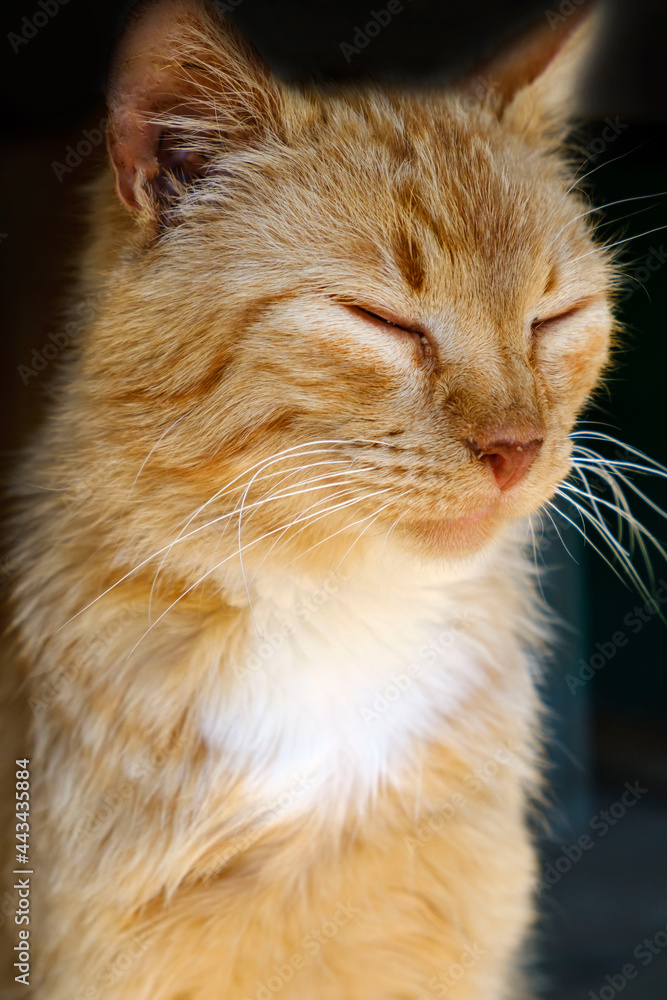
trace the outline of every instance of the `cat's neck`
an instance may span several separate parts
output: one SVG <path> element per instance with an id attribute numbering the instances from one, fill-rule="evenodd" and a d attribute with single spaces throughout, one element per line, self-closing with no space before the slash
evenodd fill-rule
<path id="1" fill-rule="evenodd" d="M 426 566 L 394 546 L 377 546 L 375 553 L 346 572 L 344 566 L 309 588 L 302 577 L 267 573 L 249 586 L 253 614 L 239 639 L 227 653 L 219 671 L 214 664 L 196 710 L 200 734 L 216 759 L 234 759 L 267 800 L 277 796 L 300 781 L 317 782 L 320 797 L 359 795 L 361 801 L 383 783 L 403 782 L 423 747 L 433 742 L 456 741 L 467 712 L 466 705 L 482 692 L 493 701 L 496 686 L 502 701 L 528 681 L 519 634 L 524 616 L 514 613 L 524 571 L 499 548 L 491 548 L 481 557 L 456 565 L 439 561 Z M 497 672 L 497 649 L 510 654 L 504 677 Z M 312 785 L 304 803 L 318 790 Z"/>

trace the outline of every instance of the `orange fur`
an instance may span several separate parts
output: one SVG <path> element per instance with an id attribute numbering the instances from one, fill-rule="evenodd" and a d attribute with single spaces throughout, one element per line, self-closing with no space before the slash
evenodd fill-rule
<path id="1" fill-rule="evenodd" d="M 96 297 L 89 329 L 62 369 L 57 402 L 24 461 L 13 557 L 21 567 L 14 593 L 14 633 L 29 679 L 33 711 L 34 893 L 32 995 L 40 1000 L 261 1000 L 276 993 L 294 1000 L 405 1000 L 449 994 L 457 1000 L 515 1000 L 528 995 L 520 962 L 533 915 L 534 860 L 525 814 L 538 785 L 538 703 L 529 659 L 544 637 L 514 524 L 540 508 L 570 469 L 571 430 L 605 363 L 610 343 L 612 270 L 607 252 L 595 250 L 571 167 L 560 152 L 590 26 L 580 27 L 518 73 L 516 52 L 496 96 L 471 103 L 463 86 L 448 92 L 295 89 L 277 82 L 226 22 L 192 0 L 168 0 L 140 11 L 121 44 L 110 87 L 112 173 L 101 176 L 92 197 L 93 236 L 82 267 L 82 294 Z M 524 481 L 504 493 L 466 442 L 499 437 L 544 440 Z M 428 661 L 434 629 L 443 629 L 452 652 Z M 381 693 L 402 670 L 396 707 Z M 70 500 L 77 484 L 84 484 L 85 501 Z"/>

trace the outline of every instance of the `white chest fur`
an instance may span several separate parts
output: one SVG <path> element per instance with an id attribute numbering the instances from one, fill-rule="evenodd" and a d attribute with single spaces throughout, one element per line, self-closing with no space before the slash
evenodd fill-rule
<path id="1" fill-rule="evenodd" d="M 421 742 L 431 738 L 446 739 L 447 725 L 486 676 L 493 657 L 480 638 L 485 632 L 480 603 L 472 600 L 479 577 L 482 601 L 484 568 L 481 562 L 464 570 L 427 569 L 386 553 L 345 579 L 331 578 L 313 592 L 283 578 L 267 583 L 253 599 L 255 619 L 262 635 L 251 634 L 242 655 L 206 693 L 200 715 L 202 736 L 244 777 L 250 789 L 265 801 L 287 797 L 294 808 L 311 808 L 315 800 L 336 804 L 355 802 L 360 809 L 385 782 L 399 786 Z"/>

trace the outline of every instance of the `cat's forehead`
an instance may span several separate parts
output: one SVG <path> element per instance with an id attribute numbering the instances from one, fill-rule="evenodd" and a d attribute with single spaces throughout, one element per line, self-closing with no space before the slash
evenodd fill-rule
<path id="1" fill-rule="evenodd" d="M 390 260 L 409 292 L 421 297 L 442 296 L 443 287 L 465 295 L 481 285 L 512 295 L 520 276 L 530 281 L 550 266 L 548 219 L 553 217 L 554 227 L 563 221 L 562 193 L 557 169 L 546 165 L 504 132 L 494 117 L 479 107 L 467 107 L 459 98 L 350 94 L 311 102 L 285 165 L 283 179 L 277 184 L 275 209 L 292 202 L 302 241 L 312 240 L 323 251 L 335 241 L 344 241 L 352 257 L 382 271 Z M 321 213 L 311 211 L 317 203 Z"/>
<path id="2" fill-rule="evenodd" d="M 182 232 L 189 234 L 190 246 L 201 246 L 202 221 L 208 238 L 244 275 L 261 275 L 265 286 L 280 294 L 308 286 L 369 305 L 402 310 L 403 303 L 432 311 L 448 307 L 486 324 L 494 311 L 499 323 L 523 313 L 555 282 L 560 261 L 576 258 L 586 234 L 583 223 L 571 224 L 582 211 L 578 195 L 566 193 L 571 178 L 558 154 L 532 148 L 507 130 L 489 109 L 453 94 L 398 94 L 381 90 L 305 94 L 294 104 L 289 126 L 268 144 L 238 151 L 224 149 L 210 183 L 195 189 L 179 210 L 178 249 Z M 589 256 L 584 267 L 594 266 Z"/>
<path id="3" fill-rule="evenodd" d="M 507 158 L 507 144 L 491 113 L 487 115 L 480 106 L 469 108 L 454 96 L 416 96 L 395 95 L 390 92 L 344 93 L 324 98 L 309 105 L 298 133 L 297 145 L 303 150 L 304 143 L 314 151 L 327 152 L 332 164 L 347 164 L 359 179 L 388 180 L 399 193 L 403 184 L 444 187 L 453 184 L 458 174 L 467 180 L 480 178 L 481 174 L 493 175 Z"/>

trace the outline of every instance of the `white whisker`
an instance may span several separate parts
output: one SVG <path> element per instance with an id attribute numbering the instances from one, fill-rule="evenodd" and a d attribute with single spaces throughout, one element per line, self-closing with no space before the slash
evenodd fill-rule
<path id="1" fill-rule="evenodd" d="M 667 195 L 667 191 L 657 192 L 657 193 L 642 195 L 619 199 L 598 206 L 594 206 L 574 217 L 564 224 L 553 239 L 552 244 L 560 237 L 566 228 L 583 218 L 602 211 L 610 207 L 635 201 Z M 621 221 L 620 219 L 614 219 L 604 224 L 611 224 Z M 631 213 L 632 216 L 639 213 Z M 623 218 L 632 217 L 630 216 L 624 216 Z"/>
<path id="2" fill-rule="evenodd" d="M 549 511 L 545 509 L 545 513 L 549 518 L 553 526 L 564 549 L 576 565 L 579 565 L 578 561 L 573 555 L 570 551 L 564 540 L 558 527 L 553 517 Z"/>
<path id="3" fill-rule="evenodd" d="M 606 524 L 602 522 L 588 509 L 580 504 L 571 496 L 559 490 L 557 494 L 567 501 L 578 510 L 583 517 L 596 529 L 609 544 L 612 550 L 623 566 L 628 576 L 632 579 L 641 595 L 646 599 L 650 597 L 647 587 L 633 564 L 627 551 L 611 532 Z M 609 560 L 605 560 L 622 580 L 621 576 Z M 601 554 L 589 537 L 587 542 Z M 560 510 L 561 516 L 566 516 Z"/>
<path id="4" fill-rule="evenodd" d="M 129 652 L 127 658 L 128 659 L 143 640 L 169 611 L 214 572 L 239 553 L 235 552 L 227 556 L 212 567 L 203 574 L 174 601 L 169 606 L 155 621 L 150 624 L 148 628 Z M 280 531 L 286 526 L 282 525 L 274 529 L 249 542 L 244 545 L 244 551 L 250 548 L 279 531 Z M 334 509 L 341 509 L 356 501 L 347 501 Z M 299 523 L 300 518 L 290 523 L 294 524 Z M 387 490 L 379 491 L 380 492 L 387 492 Z M 378 495 L 376 494 L 370 494 L 369 496 Z"/>
<path id="5" fill-rule="evenodd" d="M 646 463 L 649 468 L 659 470 L 667 475 L 667 468 L 654 460 L 643 452 L 629 445 L 610 435 L 603 432 L 592 430 L 573 431 L 569 436 L 575 441 L 588 438 L 605 442 L 623 449 L 627 453 L 632 454 L 636 456 Z M 601 458 L 596 452 L 591 452 L 591 454 Z"/>
<path id="6" fill-rule="evenodd" d="M 338 572 L 342 564 L 356 544 L 358 543 L 363 535 L 378 519 L 384 510 L 393 503 L 411 491 L 407 490 L 396 497 L 389 503 L 379 508 L 372 516 L 372 520 L 359 533 L 357 537 L 346 551 L 341 559 L 334 569 L 334 573 Z M 392 531 L 398 521 L 395 521 L 389 530 Z M 387 540 L 385 537 L 385 543 L 383 543 L 383 550 Z M 360 523 L 365 519 L 361 519 L 356 523 Z M 399 518 L 403 516 L 402 513 Z"/>
<path id="7" fill-rule="evenodd" d="M 654 536 L 632 513 L 628 500 L 623 491 L 623 486 L 627 487 L 661 517 L 667 518 L 667 513 L 638 487 L 630 477 L 631 472 L 667 479 L 667 469 L 637 449 L 620 441 L 608 433 L 595 430 L 580 430 L 570 435 L 575 443 L 573 450 L 573 470 L 584 485 L 583 491 L 570 482 L 563 484 L 563 489 L 579 496 L 594 509 L 598 530 L 607 540 L 643 594 L 647 593 L 645 585 L 638 582 L 635 569 L 630 558 L 635 542 L 639 549 L 649 577 L 650 586 L 654 587 L 654 576 L 647 542 L 653 545 L 663 558 L 667 558 L 667 552 Z M 640 461 L 608 459 L 579 442 L 587 440 L 597 441 L 616 446 Z M 588 475 L 596 475 L 611 493 L 614 503 L 594 493 L 588 480 Z M 600 507 L 615 512 L 619 524 L 618 545 L 611 534 Z M 628 529 L 630 552 L 625 549 L 622 544 L 624 529 Z"/>
<path id="8" fill-rule="evenodd" d="M 647 231 L 627 237 L 609 244 L 600 244 L 594 247 L 585 253 L 574 258 L 570 263 L 574 264 L 590 255 L 594 253 L 607 252 L 611 249 L 629 242 L 666 229 L 667 225 L 661 225 Z"/>
<path id="9" fill-rule="evenodd" d="M 567 515 L 552 501 L 547 501 L 546 505 L 550 507 L 554 510 L 576 530 L 584 538 L 585 542 L 592 547 L 610 568 L 623 584 L 624 586 L 628 586 L 627 582 L 621 573 L 588 536 L 583 528 L 574 521 Z M 564 497 L 578 509 L 577 505 L 568 497 Z"/>
<path id="10" fill-rule="evenodd" d="M 636 147 L 608 160 L 602 162 L 580 177 L 576 175 L 573 184 L 567 190 L 562 200 L 563 200 L 580 184 L 599 170 L 616 162 L 623 159 L 642 148 L 651 140 L 647 139 Z M 579 169 L 587 163 L 596 154 L 592 154 L 585 159 Z"/>
<path id="11" fill-rule="evenodd" d="M 363 492 L 364 486 L 339 491 L 336 493 L 321 498 L 299 513 L 304 515 L 309 511 L 320 506 L 323 503 L 327 503 L 340 497 L 356 493 Z M 284 536 L 291 526 L 292 522 L 289 524 L 272 544 L 253 574 L 250 581 L 251 582 Z M 329 513 L 328 509 L 322 512 L 317 512 L 308 523 L 295 534 L 298 534 Z"/>
<path id="12" fill-rule="evenodd" d="M 241 497 L 238 508 L 238 526 L 237 535 L 239 563 L 252 621 L 256 632 L 261 639 L 262 635 L 256 622 L 243 559 L 242 531 L 244 506 L 250 490 L 258 473 L 256 473 L 248 483 Z M 283 499 L 285 495 L 272 493 L 270 497 L 261 501 L 262 505 L 279 499 Z M 299 489 L 298 491 L 286 494 L 286 496 L 298 495 L 310 491 L 314 488 L 311 486 L 306 489 Z M 314 477 L 313 482 L 331 478 L 331 474 L 326 473 L 324 476 Z M 341 485 L 343 483 L 327 483 L 326 487 Z M 300 482 L 299 486 L 306 485 Z M 264 467 L 257 471 L 263 471 Z"/>
<path id="13" fill-rule="evenodd" d="M 303 552 L 296 556 L 286 564 L 286 568 L 290 566 L 299 559 L 314 549 L 359 523 L 373 515 L 369 515 L 357 521 L 347 524 L 335 532 L 315 543 Z M 390 488 L 388 487 L 378 491 L 364 495 L 357 500 L 353 501 L 348 501 L 344 506 L 351 506 L 356 503 L 372 498 L 374 496 L 383 494 L 389 492 Z M 319 520 L 325 515 L 319 515 L 315 520 Z M 300 529 L 294 535 L 298 534 L 304 529 Z"/>
<path id="14" fill-rule="evenodd" d="M 411 490 L 406 490 L 404 493 L 400 494 L 374 512 L 344 526 L 313 545 L 287 564 L 288 566 L 314 549 L 330 540 L 350 528 L 362 523 L 370 518 L 373 518 L 373 523 L 382 512 Z M 336 572 L 347 555 L 353 546 L 351 545 L 333 571 Z M 384 490 L 380 492 L 386 492 L 389 490 Z M 360 535 L 354 543 L 359 540 Z"/>
<path id="15" fill-rule="evenodd" d="M 125 501 L 126 505 L 129 500 L 136 484 L 151 457 L 164 439 L 186 416 L 182 416 L 178 418 L 169 426 L 164 430 L 158 439 L 153 445 L 146 457 L 143 461 L 134 479 Z"/>
<path id="16" fill-rule="evenodd" d="M 404 513 L 399 514 L 387 531 L 383 545 L 382 551 L 384 552 L 389 541 L 391 534 L 393 533 L 403 517 L 405 517 L 407 511 L 402 512 Z"/>
<path id="17" fill-rule="evenodd" d="M 610 470 L 588 465 L 588 460 L 583 461 L 575 461 L 575 467 L 577 471 L 582 465 L 589 473 L 597 475 L 610 485 L 612 489 L 620 491 L 615 479 L 619 479 L 659 515 L 667 519 L 667 512 L 652 500 L 626 475 L 615 467 L 612 475 Z M 632 470 L 650 474 L 654 474 L 667 479 L 665 474 L 656 470 L 631 466 Z"/>
<path id="18" fill-rule="evenodd" d="M 645 538 L 652 542 L 663 558 L 667 559 L 667 553 L 663 547 L 649 530 L 642 525 L 634 516 L 623 508 L 601 497 L 596 497 L 594 503 L 599 503 L 607 508 L 612 510 L 630 526 L 633 532 L 637 533 L 638 539 Z M 590 498 L 591 494 L 578 488 L 570 483 L 562 484 L 563 488 L 571 490 L 583 497 Z M 650 571 L 650 561 L 646 552 L 647 567 Z M 601 519 L 599 512 L 598 515 Z"/>
<path id="19" fill-rule="evenodd" d="M 184 535 L 180 532 L 177 539 L 153 552 L 134 566 L 111 585 L 64 622 L 53 634 L 56 634 L 113 590 L 124 582 L 153 560 L 164 553 L 168 553 L 178 542 L 186 540 L 193 532 Z M 283 455 L 294 454 L 300 448 L 308 447 L 313 444 L 321 444 L 325 443 L 338 445 L 363 444 L 383 445 L 387 447 L 394 447 L 391 442 L 385 442 L 373 439 L 357 438 L 348 440 L 340 439 L 325 439 L 294 446 L 279 453 Z M 187 521 L 185 527 L 189 525 L 202 510 L 230 488 L 235 483 L 263 462 L 258 462 L 233 479 L 226 487 L 219 491 L 197 510 Z"/>
<path id="20" fill-rule="evenodd" d="M 245 470 L 217 492 L 203 504 L 190 516 L 172 544 L 173 545 L 180 541 L 182 534 L 187 528 L 199 515 L 203 510 L 216 500 L 231 492 L 232 486 L 254 469 L 263 472 L 267 468 L 279 461 L 287 455 L 291 457 L 304 457 L 313 454 L 327 453 L 336 450 L 332 448 L 327 448 L 295 453 L 299 447 L 308 448 L 313 444 L 321 444 L 321 441 L 307 443 L 301 446 L 295 446 L 277 453 Z M 148 616 L 150 622 L 152 602 L 155 585 L 163 566 L 171 551 L 171 547 L 167 547 L 166 553 L 159 566 L 155 576 L 149 597 L 148 610 Z M 238 489 L 243 489 L 245 484 L 239 484 Z"/>

